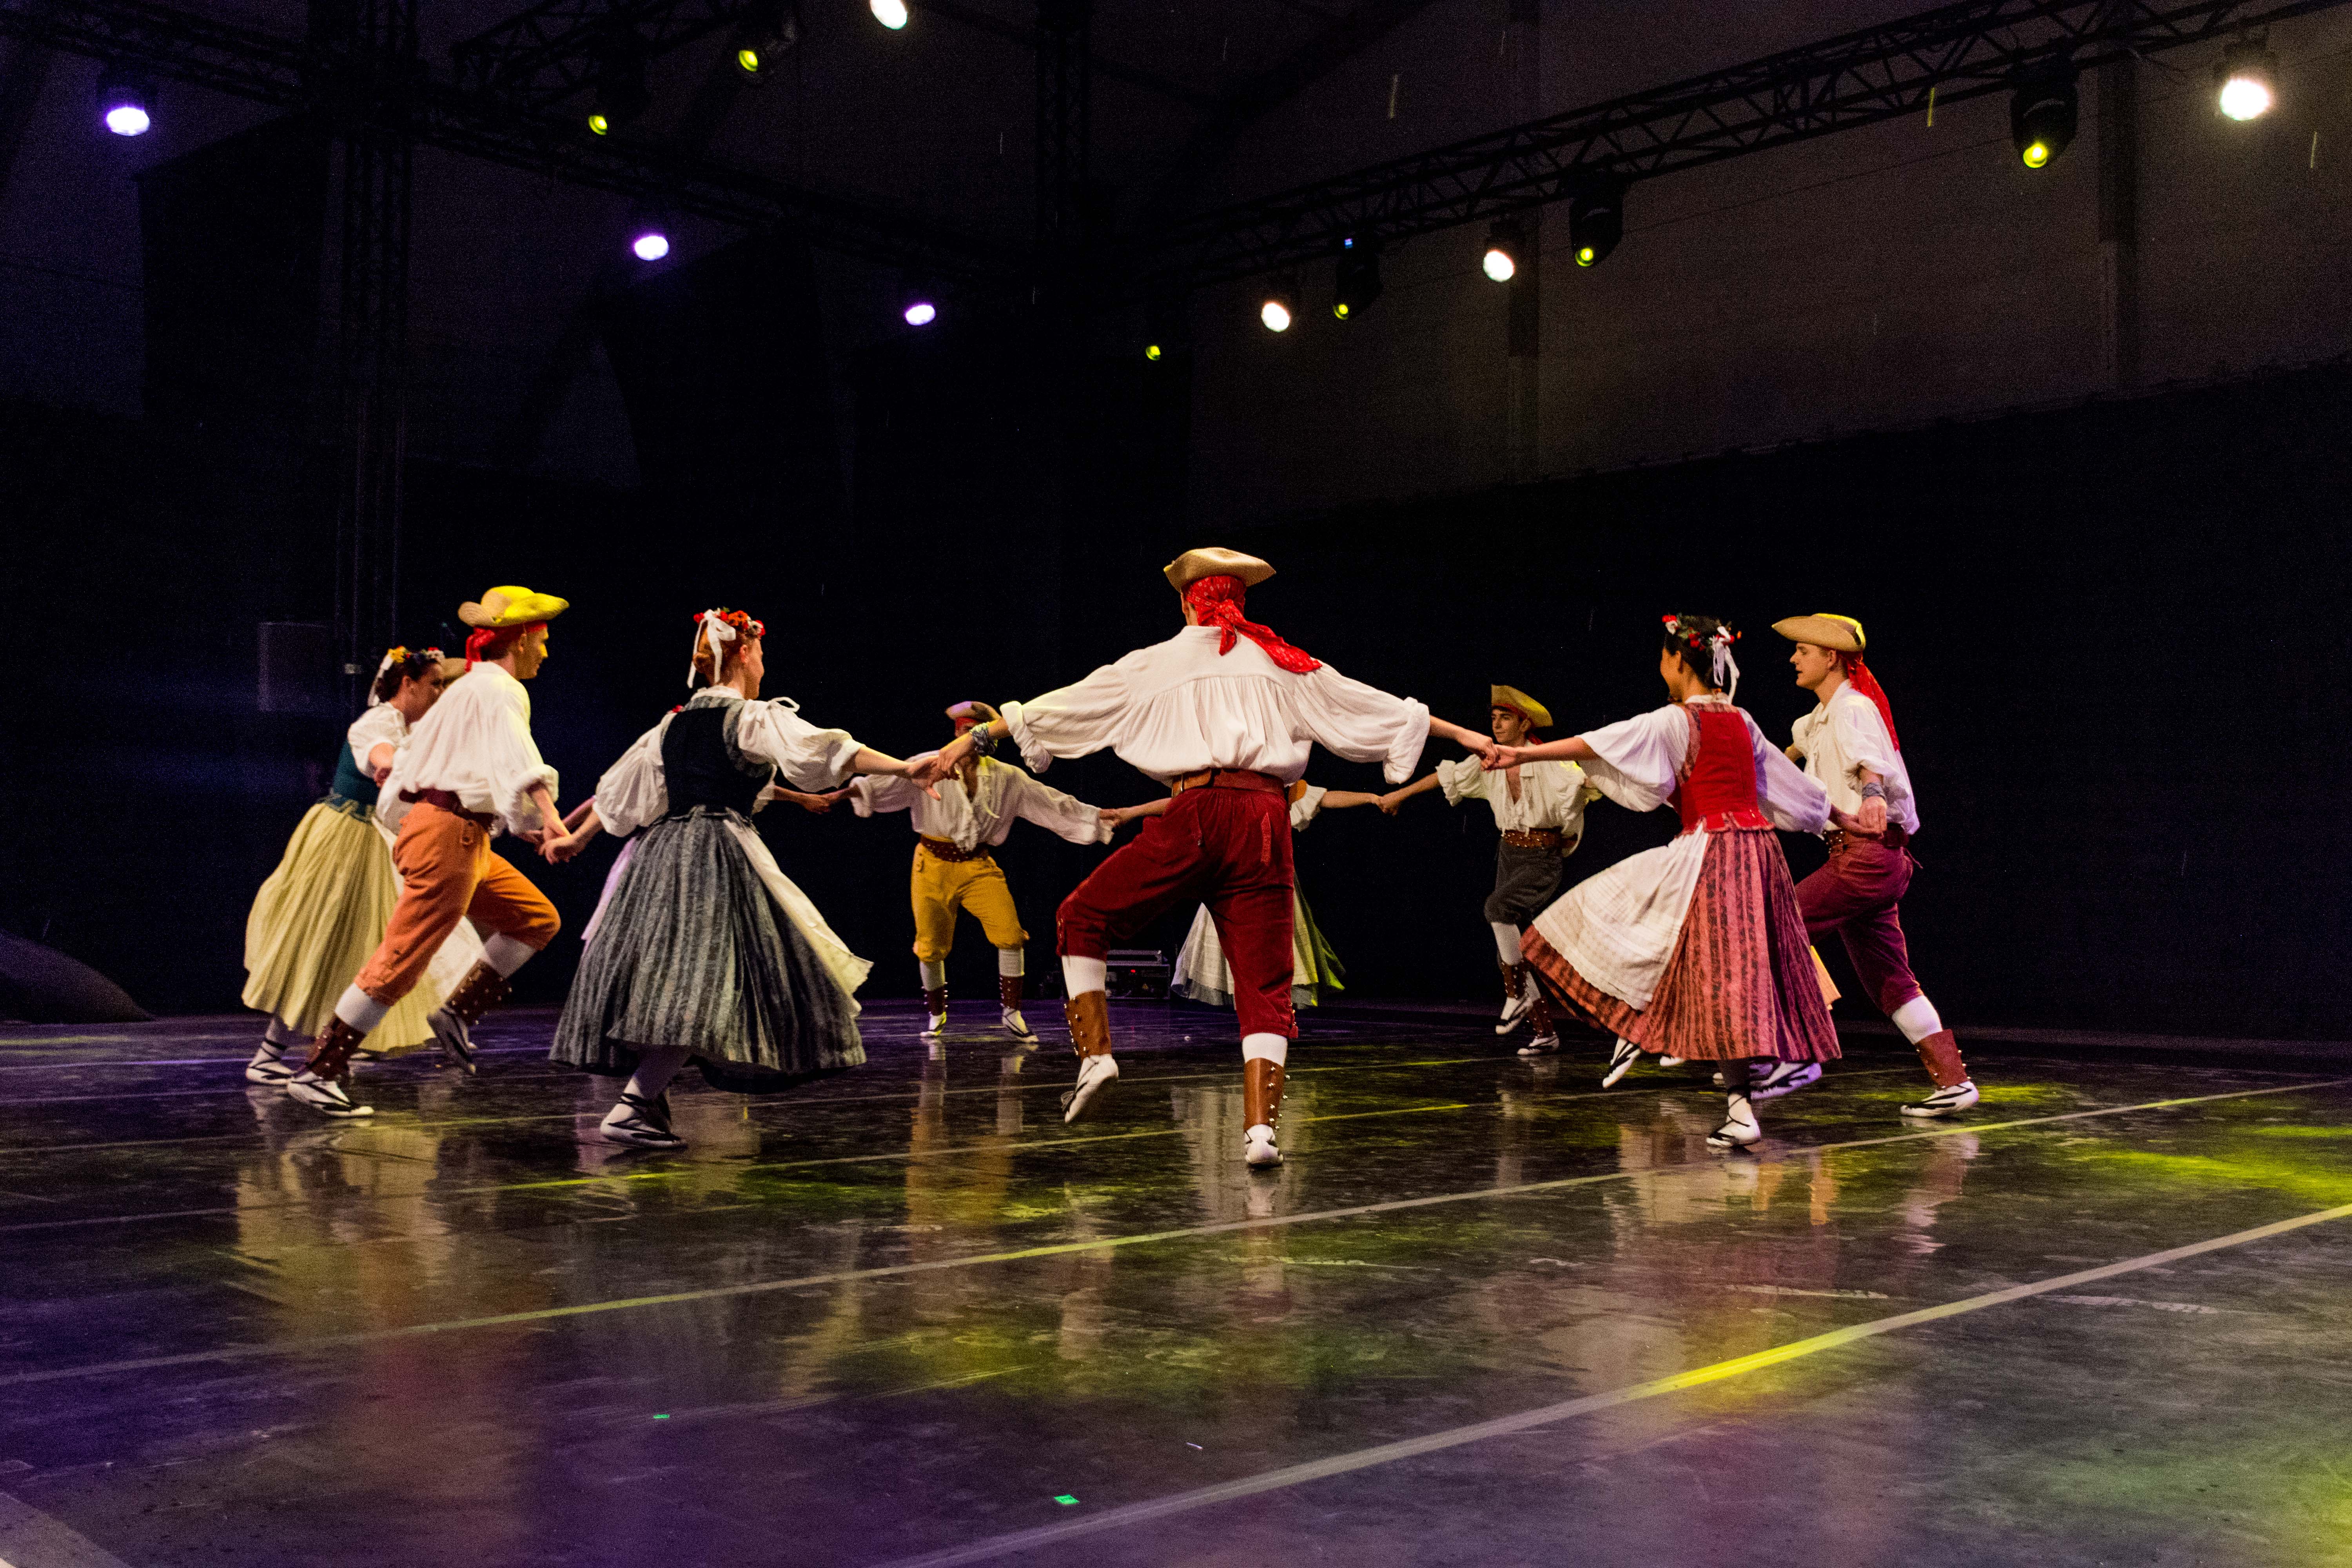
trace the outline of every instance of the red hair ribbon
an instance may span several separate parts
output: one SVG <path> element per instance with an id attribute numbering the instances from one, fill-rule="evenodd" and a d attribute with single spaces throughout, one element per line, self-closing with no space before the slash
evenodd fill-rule
<path id="1" fill-rule="evenodd" d="M 1878 709 L 1886 728 L 1890 742 L 1898 752 L 1901 749 L 1887 696 L 1859 654 L 1842 655 L 1847 664 L 1850 682 Z"/>
<path id="2" fill-rule="evenodd" d="M 499 637 L 510 632 L 518 634 L 516 640 L 520 641 L 520 635 L 546 624 L 542 621 L 502 627 L 477 627 L 469 634 L 466 647 L 466 663 L 469 669 L 484 659 L 488 646 Z"/>
<path id="3" fill-rule="evenodd" d="M 1239 635 L 1255 642 L 1279 668 L 1295 674 L 1308 674 L 1323 667 L 1320 662 L 1286 641 L 1269 627 L 1247 620 L 1244 615 L 1246 590 L 1239 578 L 1227 574 L 1199 578 L 1186 587 L 1183 595 L 1201 625 L 1215 626 L 1222 633 L 1219 655 L 1230 654 Z"/>

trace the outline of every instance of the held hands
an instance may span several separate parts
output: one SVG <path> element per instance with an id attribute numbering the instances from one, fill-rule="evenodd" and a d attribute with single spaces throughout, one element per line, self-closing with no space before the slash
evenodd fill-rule
<path id="1" fill-rule="evenodd" d="M 1483 756 L 1483 767 L 1485 771 L 1500 771 L 1522 764 L 1521 749 L 1490 743 Z"/>
<path id="2" fill-rule="evenodd" d="M 1887 824 L 1886 803 L 1882 797 L 1864 797 L 1860 813 L 1855 816 L 1856 830 L 1870 837 L 1880 837 L 1885 834 Z"/>
<path id="3" fill-rule="evenodd" d="M 538 836 L 540 853 L 551 865 L 562 864 L 577 856 L 584 845 L 586 839 L 579 834 L 548 831 Z"/>
<path id="4" fill-rule="evenodd" d="M 1373 803 L 1383 815 L 1392 817 L 1397 816 L 1402 802 L 1402 791 L 1392 791 L 1375 797 Z"/>

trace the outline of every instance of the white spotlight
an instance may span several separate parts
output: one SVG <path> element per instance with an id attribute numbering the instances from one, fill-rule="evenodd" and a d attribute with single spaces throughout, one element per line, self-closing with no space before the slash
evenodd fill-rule
<path id="1" fill-rule="evenodd" d="M 1262 322 L 1267 330 L 1276 332 L 1286 331 L 1292 323 L 1292 313 L 1287 304 L 1280 299 L 1269 298 L 1262 303 L 1260 314 Z"/>
<path id="2" fill-rule="evenodd" d="M 2249 37 L 2226 46 L 2216 76 L 2219 82 L 2218 107 L 2224 116 L 2241 122 L 2260 117 L 2273 108 L 2275 63 L 2262 37 Z"/>
<path id="3" fill-rule="evenodd" d="M 909 11 L 905 0 L 869 0 L 869 9 L 877 20 L 887 29 L 899 30 L 907 26 L 909 20 Z"/>

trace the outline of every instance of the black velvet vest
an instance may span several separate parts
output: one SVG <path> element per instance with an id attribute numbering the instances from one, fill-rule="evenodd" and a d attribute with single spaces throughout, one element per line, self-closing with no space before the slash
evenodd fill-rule
<path id="1" fill-rule="evenodd" d="M 759 795 L 772 775 L 772 767 L 742 760 L 728 743 L 729 719 L 740 710 L 738 703 L 691 705 L 674 715 L 663 738 L 663 764 L 670 816 L 685 816 L 694 806 L 731 809 L 749 817 Z"/>

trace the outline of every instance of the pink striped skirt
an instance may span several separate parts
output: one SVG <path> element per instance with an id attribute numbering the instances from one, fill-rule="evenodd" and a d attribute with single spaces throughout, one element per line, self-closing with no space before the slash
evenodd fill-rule
<path id="1" fill-rule="evenodd" d="M 1592 984 L 1534 929 L 1524 937 L 1524 954 L 1580 1014 L 1596 1026 L 1656 1053 L 1704 1060 L 1769 1058 L 1785 1060 L 1832 1060 L 1841 1056 L 1784 856 L 1769 830 L 1735 830 L 1710 835 L 1697 883 L 1672 956 L 1646 1008 L 1639 1010 Z"/>

